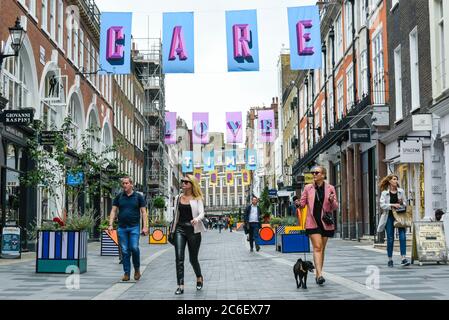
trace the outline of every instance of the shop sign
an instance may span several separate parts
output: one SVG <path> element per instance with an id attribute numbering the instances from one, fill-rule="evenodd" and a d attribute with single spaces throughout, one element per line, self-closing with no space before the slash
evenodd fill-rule
<path id="1" fill-rule="evenodd" d="M 405 141 L 400 141 L 400 162 L 403 163 L 422 163 L 423 161 L 423 154 L 422 141 L 411 140 L 407 140 Z"/>
<path id="2" fill-rule="evenodd" d="M 71 173 L 67 173 L 67 185 L 70 186 L 76 186 L 80 185 L 84 183 L 84 174 L 83 172 L 79 172 L 75 174 Z"/>
<path id="3" fill-rule="evenodd" d="M 33 110 L 5 110 L 0 116 L 0 121 L 2 122 L 6 125 L 14 125 L 18 126 L 23 125 L 25 126 L 30 124 L 33 120 Z"/>
<path id="4" fill-rule="evenodd" d="M 40 135 L 39 140 L 40 144 L 46 146 L 51 146 L 55 145 L 58 137 L 62 135 L 62 132 L 60 131 L 42 131 Z"/>
<path id="5" fill-rule="evenodd" d="M 371 129 L 367 128 L 365 129 L 350 129 L 350 143 L 370 143 L 371 141 Z"/>
<path id="6" fill-rule="evenodd" d="M 12 259 L 21 257 L 20 246 L 20 227 L 4 227 L 2 231 L 1 255 L 2 258 L 8 258 Z"/>
<path id="7" fill-rule="evenodd" d="M 268 190 L 269 197 L 272 198 L 276 198 L 278 195 L 278 191 L 275 189 L 272 189 Z"/>
<path id="8" fill-rule="evenodd" d="M 412 251 L 412 261 L 417 259 L 420 263 L 426 261 L 439 262 L 437 261 L 447 262 L 447 247 L 445 235 L 444 233 L 443 222 L 423 222 L 414 222 L 414 227 Z"/>
<path id="9" fill-rule="evenodd" d="M 430 114 L 415 114 L 417 115 L 412 115 L 412 130 L 415 131 L 432 131 L 432 115 Z"/>

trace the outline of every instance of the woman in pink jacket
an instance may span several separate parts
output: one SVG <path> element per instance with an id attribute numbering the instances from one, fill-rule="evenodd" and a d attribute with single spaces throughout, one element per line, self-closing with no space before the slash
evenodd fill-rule
<path id="1" fill-rule="evenodd" d="M 306 185 L 300 200 L 300 208 L 307 206 L 306 229 L 306 234 L 310 237 L 313 248 L 313 255 L 316 271 L 315 275 L 317 284 L 322 285 L 325 281 L 322 275 L 322 271 L 324 262 L 324 253 L 328 238 L 333 237 L 335 229 L 335 225 L 333 212 L 338 208 L 338 202 L 336 198 L 335 187 L 325 182 L 326 176 L 326 169 L 321 166 L 314 166 L 311 172 L 315 183 Z M 333 219 L 329 219 L 325 216 L 331 216 Z"/>

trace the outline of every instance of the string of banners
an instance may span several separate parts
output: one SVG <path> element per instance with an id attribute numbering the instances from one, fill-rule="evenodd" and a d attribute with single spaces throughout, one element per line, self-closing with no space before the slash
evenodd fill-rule
<path id="1" fill-rule="evenodd" d="M 320 69 L 322 62 L 320 24 L 319 11 L 318 6 L 287 7 L 291 66 L 292 70 Z M 259 49 L 257 15 L 257 10 L 225 11 L 227 55 L 228 72 L 259 71 Z M 195 45 L 194 32 L 194 12 L 171 12 L 163 14 L 163 47 L 163 73 L 194 73 L 195 67 L 194 49 Z M 104 12 L 101 16 L 100 51 L 100 59 L 101 69 L 107 72 L 115 74 L 129 74 L 131 70 L 130 66 L 131 46 L 131 37 L 132 13 Z"/>
<path id="2" fill-rule="evenodd" d="M 265 143 L 270 143 L 274 142 L 276 137 L 275 126 L 275 117 L 274 112 L 271 108 L 267 110 L 259 110 L 258 113 L 257 123 L 258 141 Z M 210 140 L 209 135 L 209 113 L 205 112 L 206 113 L 192 113 L 192 140 L 193 144 L 208 144 Z M 243 143 L 243 131 L 242 112 L 226 112 L 226 142 L 232 144 Z M 177 144 L 177 139 L 176 128 L 177 130 L 176 112 L 166 112 L 165 117 L 165 135 L 164 139 L 166 144 Z"/>

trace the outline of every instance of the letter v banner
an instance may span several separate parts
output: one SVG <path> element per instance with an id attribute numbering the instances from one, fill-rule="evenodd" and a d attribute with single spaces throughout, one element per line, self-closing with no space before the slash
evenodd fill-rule
<path id="1" fill-rule="evenodd" d="M 179 13 L 163 13 L 163 73 L 194 73 L 194 19 L 193 12 L 183 12 Z"/>
<path id="2" fill-rule="evenodd" d="M 288 18 L 289 28 L 291 69 L 294 70 L 320 69 L 322 64 L 321 48 L 320 25 L 319 10 L 317 6 L 304 6 L 302 7 L 294 7 L 288 8 Z"/>
<path id="3" fill-rule="evenodd" d="M 241 10 L 239 11 L 226 11 L 226 23 L 227 45 L 228 71 L 259 71 L 259 49 L 258 40 L 257 17 L 257 10 Z"/>
<path id="4" fill-rule="evenodd" d="M 242 117 L 242 112 L 226 112 L 226 127 L 227 143 L 242 143 L 243 141 Z"/>
<path id="5" fill-rule="evenodd" d="M 131 56 L 131 39 L 132 17 L 132 13 L 108 12 L 102 12 L 101 17 L 100 46 L 100 63 L 101 69 L 108 73 L 119 74 L 130 74 L 131 70 L 131 66 L 130 62 Z"/>

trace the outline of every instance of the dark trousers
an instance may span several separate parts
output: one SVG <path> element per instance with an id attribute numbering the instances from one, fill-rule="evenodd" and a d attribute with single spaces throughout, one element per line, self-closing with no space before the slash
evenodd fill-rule
<path id="1" fill-rule="evenodd" d="M 251 222 L 250 224 L 249 222 L 249 236 L 250 248 L 253 249 L 254 243 L 255 240 L 256 242 L 259 238 L 259 223 L 255 222 Z M 256 247 L 258 247 L 257 242 L 256 243 Z"/>
<path id="2" fill-rule="evenodd" d="M 198 259 L 198 255 L 201 242 L 201 233 L 194 233 L 194 229 L 191 225 L 189 226 L 181 224 L 177 224 L 175 232 L 175 245 L 176 263 L 177 281 L 178 285 L 184 285 L 184 268 L 185 248 L 187 243 L 189 252 L 189 256 L 190 262 L 192 266 L 197 277 L 202 277 L 201 270 Z"/>

